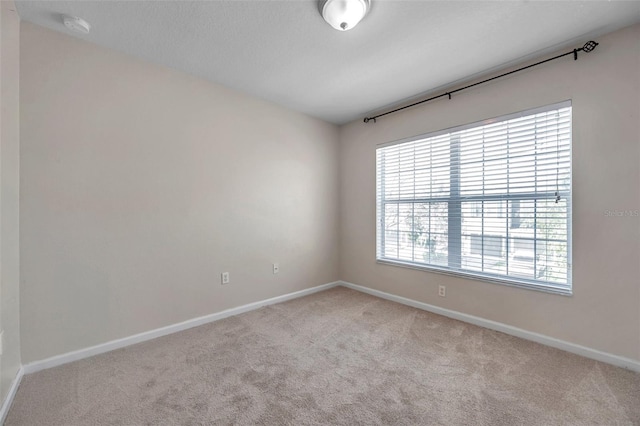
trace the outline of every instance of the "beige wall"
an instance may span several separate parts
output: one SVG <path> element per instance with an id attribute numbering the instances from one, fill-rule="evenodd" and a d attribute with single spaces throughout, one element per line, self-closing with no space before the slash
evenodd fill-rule
<path id="1" fill-rule="evenodd" d="M 604 210 L 640 210 L 640 25 L 601 38 L 598 49 L 575 62 L 567 58 L 443 100 L 386 117 L 375 124 L 351 123 L 338 130 L 333 126 L 180 73 L 144 62 L 25 23 L 21 29 L 21 189 L 20 218 L 22 357 L 26 363 L 262 299 L 340 279 L 510 325 L 640 361 L 640 219 L 605 217 Z M 565 297 L 375 263 L 375 148 L 377 144 L 564 100 L 574 100 L 573 157 L 574 176 L 573 261 L 574 296 Z M 220 286 L 218 274 L 229 270 L 232 284 Z M 447 298 L 437 298 L 437 284 L 447 284 Z M 271 274 L 271 262 L 280 262 L 281 274 Z"/>
<path id="2" fill-rule="evenodd" d="M 20 22 L 13 1 L 0 1 L 0 161 L 0 329 L 4 330 L 3 353 L 0 359 L 0 401 L 3 401 L 20 367 L 19 293 L 19 32 Z"/>
<path id="3" fill-rule="evenodd" d="M 605 210 L 640 210 L 640 24 L 597 39 L 601 45 L 592 54 L 581 54 L 577 62 L 566 58 L 457 95 L 451 100 L 436 101 L 379 119 L 376 124 L 357 121 L 341 127 L 341 163 L 341 250 L 340 276 L 343 280 L 506 324 L 640 361 L 640 217 L 611 218 L 604 215 Z M 573 297 L 567 297 L 375 263 L 375 148 L 377 144 L 566 100 L 573 100 Z M 447 298 L 437 297 L 437 284 L 447 285 Z"/>
<path id="4" fill-rule="evenodd" d="M 337 280 L 338 215 L 338 127 L 189 76 L 23 22 L 21 33 L 21 314 L 23 363 L 34 361 L 267 298 Z M 220 286 L 220 272 L 231 273 L 231 284 Z M 280 274 L 272 275 L 272 262 L 280 263 Z"/>

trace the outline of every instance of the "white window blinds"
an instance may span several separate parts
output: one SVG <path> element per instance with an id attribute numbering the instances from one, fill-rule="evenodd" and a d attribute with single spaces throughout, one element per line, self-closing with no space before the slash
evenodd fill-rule
<path id="1" fill-rule="evenodd" d="M 571 293 L 571 103 L 566 102 L 447 130 L 381 146 L 377 150 L 377 259 L 381 261 L 426 268 L 561 293 Z"/>

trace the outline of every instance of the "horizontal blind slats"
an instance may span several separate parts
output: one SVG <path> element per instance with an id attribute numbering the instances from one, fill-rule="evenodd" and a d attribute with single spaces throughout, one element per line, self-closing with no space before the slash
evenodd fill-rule
<path id="1" fill-rule="evenodd" d="M 387 259 L 483 274 L 487 276 L 504 276 L 526 282 L 557 286 L 570 286 L 570 192 L 571 110 L 569 106 L 464 129 L 382 147 L 377 149 L 377 206 L 378 216 L 377 255 L 379 259 Z M 458 227 L 458 234 L 449 242 L 449 230 Z M 556 190 L 562 195 L 560 201 L 556 202 Z"/>

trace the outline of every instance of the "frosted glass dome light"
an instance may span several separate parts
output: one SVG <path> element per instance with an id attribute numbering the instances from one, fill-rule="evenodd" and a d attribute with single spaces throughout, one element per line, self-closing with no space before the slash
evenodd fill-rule
<path id="1" fill-rule="evenodd" d="M 320 12 L 327 23 L 337 30 L 342 31 L 346 31 L 355 27 L 364 17 L 368 13 L 370 6 L 370 0 L 321 0 L 319 4 Z"/>

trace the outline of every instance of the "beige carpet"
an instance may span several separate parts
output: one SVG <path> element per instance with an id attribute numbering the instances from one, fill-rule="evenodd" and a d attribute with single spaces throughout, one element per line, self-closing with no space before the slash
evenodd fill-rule
<path id="1" fill-rule="evenodd" d="M 640 374 L 611 366 L 486 329 L 467 324 L 343 288 L 338 288 L 265 308 L 155 340 L 24 377 L 5 425 L 254 425 L 640 425 Z"/>

